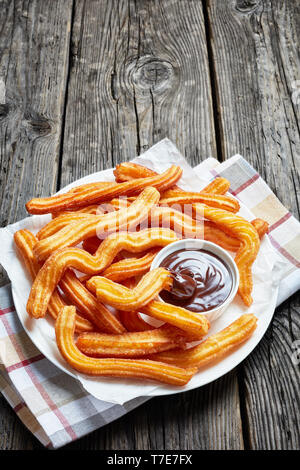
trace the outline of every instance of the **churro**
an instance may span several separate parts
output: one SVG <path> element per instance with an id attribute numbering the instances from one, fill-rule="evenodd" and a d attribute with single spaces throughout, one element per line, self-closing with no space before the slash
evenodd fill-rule
<path id="1" fill-rule="evenodd" d="M 75 222 L 63 228 L 53 235 L 38 242 L 34 248 L 34 254 L 40 260 L 45 260 L 51 253 L 60 248 L 68 246 L 73 246 L 85 239 L 93 236 L 104 237 L 112 233 L 117 232 L 123 229 L 129 229 L 147 217 L 150 210 L 158 201 L 160 196 L 158 191 L 155 188 L 147 187 L 128 208 L 103 215 L 97 216 L 89 215 L 79 222 Z"/>
<path id="2" fill-rule="evenodd" d="M 36 259 L 33 254 L 33 247 L 37 241 L 35 236 L 30 231 L 26 230 L 20 230 L 14 233 L 14 241 L 20 252 L 24 261 L 26 267 L 31 276 L 32 280 L 34 280 L 41 266 Z M 66 304 L 57 289 L 55 289 L 49 302 L 47 310 L 50 315 L 53 319 L 57 318 L 59 312 Z M 76 332 L 92 331 L 95 329 L 92 323 L 78 314 L 76 314 L 75 319 L 75 328 Z"/>
<path id="3" fill-rule="evenodd" d="M 166 322 L 179 328 L 194 336 L 194 338 L 201 338 L 207 334 L 209 327 L 209 322 L 205 315 L 199 314 L 180 307 L 159 301 L 153 300 L 139 310 L 140 312 L 162 321 Z"/>
<path id="4" fill-rule="evenodd" d="M 82 248 L 89 253 L 93 255 L 97 250 L 98 249 L 100 244 L 103 241 L 96 236 L 88 238 L 82 241 Z"/>
<path id="5" fill-rule="evenodd" d="M 75 307 L 64 307 L 57 318 L 55 328 L 57 345 L 63 357 L 73 368 L 82 373 L 97 376 L 108 376 L 133 378 L 150 379 L 174 385 L 183 386 L 191 379 L 196 370 L 195 368 L 182 369 L 175 366 L 169 365 L 155 361 L 140 359 L 127 359 L 105 358 L 102 359 L 89 357 L 80 352 L 74 341 Z"/>
<path id="6" fill-rule="evenodd" d="M 207 206 L 195 204 L 193 207 L 195 217 L 205 217 L 229 233 L 240 240 L 240 245 L 235 257 L 235 261 L 239 270 L 240 278 L 239 287 L 238 291 L 245 305 L 250 306 L 252 302 L 251 294 L 253 285 L 252 274 L 252 266 L 256 258 L 260 244 L 259 236 L 257 231 L 250 222 L 235 214 L 215 208 L 212 208 Z"/>
<path id="7" fill-rule="evenodd" d="M 135 253 L 141 252 L 159 246 L 163 247 L 178 239 L 174 232 L 168 229 L 158 228 L 154 228 L 137 232 L 121 232 L 113 234 L 107 237 L 100 245 L 94 256 L 79 248 L 66 248 L 55 251 L 46 261 L 34 281 L 27 304 L 27 310 L 30 315 L 36 318 L 44 317 L 46 312 L 47 306 L 53 292 L 67 268 L 72 267 L 84 273 L 94 275 L 98 274 L 111 264 L 116 255 L 123 249 Z"/>
<path id="8" fill-rule="evenodd" d="M 146 331 L 125 333 L 121 335 L 112 335 L 97 333 L 87 333 L 81 334 L 78 338 L 76 344 L 80 351 L 89 356 L 96 357 L 139 357 L 176 348 L 186 344 L 186 338 L 181 330 L 170 325 L 165 324 L 158 328 Z"/>
<path id="9" fill-rule="evenodd" d="M 146 178 L 137 179 L 119 184 L 111 183 L 111 186 L 106 187 L 101 184 L 93 183 L 89 185 L 80 186 L 66 193 L 46 198 L 34 198 L 26 204 L 27 211 L 32 214 L 41 214 L 71 209 L 106 201 L 121 195 L 126 195 L 137 194 L 145 188 L 149 186 L 155 187 L 161 191 L 163 191 L 172 186 L 178 181 L 182 173 L 182 169 L 178 166 L 173 165 L 167 170 L 161 174 Z"/>
<path id="10" fill-rule="evenodd" d="M 132 332 L 146 331 L 156 328 L 152 325 L 151 325 L 142 318 L 139 312 L 133 311 L 118 311 L 121 323 L 123 324 L 127 331 Z"/>
<path id="11" fill-rule="evenodd" d="M 161 205 L 169 205 L 169 206 L 190 204 L 197 203 L 201 203 L 205 204 L 209 206 L 218 208 L 235 213 L 239 211 L 240 207 L 238 200 L 230 196 L 215 194 L 204 192 L 198 192 L 200 193 L 192 192 L 182 191 L 170 189 L 164 192 L 161 196 L 159 203 Z"/>
<path id="12" fill-rule="evenodd" d="M 38 240 L 42 240 L 49 237 L 54 234 L 58 232 L 65 227 L 73 223 L 76 223 L 83 220 L 95 220 L 93 214 L 85 213 L 73 212 L 66 212 L 53 219 L 47 224 L 38 232 L 36 236 Z"/>
<path id="13" fill-rule="evenodd" d="M 157 249 L 153 249 L 145 254 L 144 256 L 137 258 L 126 258 L 110 265 L 110 266 L 103 271 L 102 276 L 103 276 L 113 281 L 118 282 L 122 281 L 128 278 L 145 274 L 150 268 L 152 262 L 159 250 Z"/>
<path id="14" fill-rule="evenodd" d="M 78 209 L 76 208 L 65 211 L 56 212 L 52 213 L 52 217 L 53 219 L 62 215 L 78 213 L 86 214 L 90 214 L 94 215 L 98 214 L 99 204 L 94 204 L 96 205 L 90 205 L 82 207 Z"/>
<path id="15" fill-rule="evenodd" d="M 117 309 L 120 309 L 124 311 L 137 310 L 147 304 L 159 294 L 161 290 L 170 290 L 172 286 L 173 280 L 171 273 L 167 270 L 163 268 L 156 268 L 144 275 L 135 288 L 130 289 L 102 276 L 97 276 L 93 277 L 87 281 L 87 287 L 91 290 L 96 292 L 97 297 L 100 301 L 108 304 Z"/>
<path id="16" fill-rule="evenodd" d="M 80 281 L 72 270 L 68 269 L 63 276 L 59 284 L 59 286 L 71 304 L 74 304 L 92 323 L 96 325 L 101 332 L 117 334 L 123 333 L 126 330 L 122 324 L 107 307 L 97 300 L 94 296 Z M 50 300 L 51 302 L 52 296 Z"/>
<path id="17" fill-rule="evenodd" d="M 150 357 L 153 359 L 182 367 L 196 367 L 199 369 L 211 364 L 214 364 L 218 362 L 231 352 L 238 346 L 252 335 L 257 325 L 257 318 L 252 314 L 244 314 L 223 330 L 209 337 L 198 345 L 186 350 L 174 350 L 162 353 L 158 353 Z"/>
<path id="18" fill-rule="evenodd" d="M 226 250 L 234 252 L 238 250 L 241 244 L 240 240 L 236 238 L 225 232 L 214 223 L 208 221 L 204 221 L 204 239 L 212 242 L 217 244 Z M 268 232 L 268 223 L 261 219 L 256 218 L 251 223 L 255 229 L 256 229 L 260 239 Z"/>
<path id="19" fill-rule="evenodd" d="M 221 177 L 217 177 L 211 181 L 207 186 L 205 186 L 201 192 L 205 192 L 215 194 L 224 195 L 228 191 L 230 187 L 230 182 L 225 178 Z"/>
<path id="20" fill-rule="evenodd" d="M 130 162 L 125 162 L 116 166 L 114 173 L 115 179 L 117 183 L 134 180 L 140 178 L 144 178 L 151 177 L 157 175 L 157 172 L 153 171 L 148 168 L 138 164 Z M 201 191 L 206 192 L 217 194 L 225 194 L 228 190 L 230 186 L 230 182 L 226 179 L 222 177 L 216 177 L 213 181 L 203 188 Z M 179 188 L 177 186 L 173 186 L 172 189 Z"/>

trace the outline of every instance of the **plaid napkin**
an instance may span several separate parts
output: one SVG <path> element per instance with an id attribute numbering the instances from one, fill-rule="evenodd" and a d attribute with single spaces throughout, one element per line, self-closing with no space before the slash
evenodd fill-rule
<path id="1" fill-rule="evenodd" d="M 0 288 L 0 390 L 25 425 L 39 440 L 45 447 L 58 448 L 91 432 L 120 417 L 149 399 L 145 397 L 140 397 L 122 405 L 118 405 L 98 400 L 84 391 L 79 382 L 61 371 L 46 359 L 33 344 L 23 329 L 16 314 L 12 299 L 10 285 Z M 217 176 L 223 176 L 231 182 L 231 193 L 239 198 L 252 212 L 255 216 L 267 220 L 270 225 L 269 238 L 274 247 L 286 261 L 287 270 L 279 289 L 278 305 L 300 288 L 300 224 L 279 201 L 259 175 L 239 154 L 221 164 L 216 159 L 208 159 L 196 167 L 195 171 L 210 180 Z"/>

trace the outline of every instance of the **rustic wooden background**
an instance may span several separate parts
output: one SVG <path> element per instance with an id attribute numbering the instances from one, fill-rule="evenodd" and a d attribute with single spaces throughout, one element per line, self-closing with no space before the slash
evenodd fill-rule
<path id="1" fill-rule="evenodd" d="M 1 226 L 6 225 L 26 216 L 24 204 L 30 197 L 49 194 L 77 178 L 132 158 L 167 135 L 193 165 L 212 155 L 222 161 L 238 151 L 255 167 L 290 211 L 299 219 L 300 116 L 300 78 L 299 69 L 300 5 L 298 0 L 27 0 L 0 0 L 0 84 Z M 291 364 L 292 342 L 300 338 L 299 297 L 297 293 L 277 310 L 265 337 L 249 358 L 233 371 L 210 385 L 187 393 L 153 399 L 119 420 L 68 446 L 71 449 L 299 449 L 299 367 Z M 41 446 L 18 419 L 5 400 L 0 398 L 0 449 L 35 449 Z M 3 272 L 1 282 L 8 280 Z"/>

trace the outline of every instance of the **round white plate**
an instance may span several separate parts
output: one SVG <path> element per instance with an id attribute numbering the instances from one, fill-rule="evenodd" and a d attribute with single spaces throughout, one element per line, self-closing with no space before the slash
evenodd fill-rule
<path id="1" fill-rule="evenodd" d="M 209 335 L 221 330 L 239 317 L 242 313 L 253 312 L 258 318 L 258 326 L 251 338 L 242 345 L 234 352 L 217 364 L 198 372 L 186 386 L 178 388 L 170 386 L 153 384 L 148 382 L 129 380 L 97 378 L 91 378 L 76 372 L 70 368 L 57 349 L 52 319 L 48 317 L 37 320 L 31 319 L 26 312 L 26 301 L 32 284 L 26 275 L 26 288 L 21 291 L 15 288 L 17 282 L 12 282 L 12 292 L 17 314 L 25 330 L 37 348 L 54 364 L 63 371 L 75 378 L 79 379 L 86 390 L 98 398 L 107 401 L 123 402 L 141 395 L 154 396 L 172 394 L 194 389 L 207 384 L 217 379 L 231 370 L 244 360 L 251 352 L 261 339 L 268 327 L 275 309 L 278 290 L 278 274 L 275 263 L 271 260 L 274 255 L 274 251 L 266 235 L 262 241 L 260 251 L 253 267 L 253 278 L 254 282 L 253 295 L 254 302 L 250 308 L 246 308 L 237 296 L 234 301 L 220 318 L 212 323 Z M 240 210 L 248 218 L 252 218 L 248 210 L 244 207 Z M 123 398 L 120 398 L 120 386 L 122 390 Z M 123 401 L 124 396 L 128 398 Z"/>
<path id="2" fill-rule="evenodd" d="M 24 228 L 35 231 L 39 230 L 47 221 L 47 216 L 33 216 L 7 228 L 7 242 L 4 248 L 6 259 L 3 264 L 12 282 L 12 292 L 17 314 L 25 330 L 36 347 L 58 368 L 80 381 L 85 389 L 97 398 L 104 401 L 122 404 L 132 399 L 142 396 L 154 396 L 172 394 L 194 389 L 214 381 L 234 368 L 246 358 L 260 341 L 266 331 L 271 320 L 275 309 L 282 266 L 279 257 L 273 248 L 267 236 L 263 238 L 258 256 L 253 266 L 253 303 L 250 308 L 246 308 L 237 296 L 221 317 L 212 322 L 209 335 L 219 331 L 227 326 L 244 313 L 254 313 L 258 318 L 257 328 L 251 338 L 220 362 L 198 372 L 185 387 L 178 387 L 163 385 L 148 381 L 116 379 L 100 377 L 91 377 L 78 373 L 70 368 L 59 352 L 56 344 L 52 318 L 46 317 L 38 320 L 30 319 L 26 311 L 26 304 L 31 286 L 31 281 L 25 272 L 23 264 L 14 247 L 13 240 L 14 231 Z M 162 171 L 172 163 L 179 164 L 184 167 L 183 189 L 188 189 L 195 190 L 199 190 L 199 179 L 187 165 L 185 160 L 169 145 L 169 157 L 162 163 L 162 154 L 161 147 L 155 145 L 151 150 L 151 158 L 144 160 L 144 164 L 157 171 Z M 66 187 L 63 191 L 80 184 L 100 180 L 112 181 L 112 170 L 106 170 L 79 180 Z M 255 217 L 246 207 L 241 204 L 240 215 L 251 221 Z M 206 182 L 202 180 L 202 186 Z"/>

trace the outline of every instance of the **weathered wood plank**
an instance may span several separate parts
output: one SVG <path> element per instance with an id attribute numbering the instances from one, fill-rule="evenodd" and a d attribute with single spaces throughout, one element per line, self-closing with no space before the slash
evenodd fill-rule
<path id="1" fill-rule="evenodd" d="M 241 435 L 239 406 L 234 407 L 232 397 L 238 393 L 237 389 L 236 374 L 232 372 L 210 385 L 197 390 L 172 396 L 155 398 L 120 419 L 80 440 L 68 445 L 65 449 L 84 449 L 131 450 L 135 449 L 150 450 L 174 450 L 233 449 L 242 448 L 242 442 L 237 440 L 237 435 Z"/>
<path id="2" fill-rule="evenodd" d="M 223 157 L 227 158 L 238 151 L 259 171 L 286 207 L 299 217 L 299 179 L 300 157 L 299 114 L 299 56 L 298 41 L 300 28 L 299 1 L 226 1 L 208 0 L 207 5 L 210 24 L 212 50 L 215 73 L 215 84 L 220 122 Z M 299 427 L 296 422 L 300 410 L 299 393 L 299 367 L 294 365 L 291 360 L 293 340 L 300 338 L 299 323 L 299 295 L 296 295 L 277 310 L 267 334 L 255 351 L 245 362 L 241 380 L 245 402 L 244 409 L 249 426 L 245 431 L 248 447 L 255 449 L 299 449 Z"/>
<path id="3" fill-rule="evenodd" d="M 0 173 L 1 226 L 26 216 L 25 203 L 31 195 L 47 195 L 55 190 L 59 155 L 61 128 L 67 73 L 72 0 L 64 2 L 52 1 L 13 2 L 9 1 L 1 1 L 0 68 Z"/>
<path id="4" fill-rule="evenodd" d="M 68 101 L 62 165 L 62 184 L 96 170 L 113 166 L 118 162 L 132 158 L 167 135 L 194 164 L 207 157 L 216 155 L 205 35 L 201 2 L 193 0 L 159 2 L 155 1 L 76 1 L 75 15 L 72 38 L 72 61 L 68 94 Z"/>
<path id="5" fill-rule="evenodd" d="M 166 136 L 174 141 L 192 164 L 216 154 L 204 22 L 201 2 L 197 0 L 155 1 L 79 1 L 75 3 L 74 25 L 72 31 L 72 59 L 68 89 L 61 178 L 62 185 L 97 170 L 110 167 L 121 161 L 129 159 Z M 239 449 L 243 447 L 239 409 L 239 397 L 236 374 L 232 373 L 211 385 L 190 393 L 152 400 L 118 421 L 73 444 L 72 448 L 134 449 L 207 449 Z"/>
<path id="6" fill-rule="evenodd" d="M 60 148 L 60 141 L 66 82 L 67 78 L 72 0 L 61 1 L 43 0 L 21 1 L 1 0 L 0 5 L 1 12 L 0 19 L 0 186 L 1 226 L 11 223 L 26 216 L 25 203 L 32 195 L 47 195 L 55 190 L 57 177 Z M 31 448 L 35 446 L 36 440 L 25 428 L 3 399 L 1 399 L 0 448 Z M 1 274 L 1 284 L 7 283 L 6 275 Z"/>

